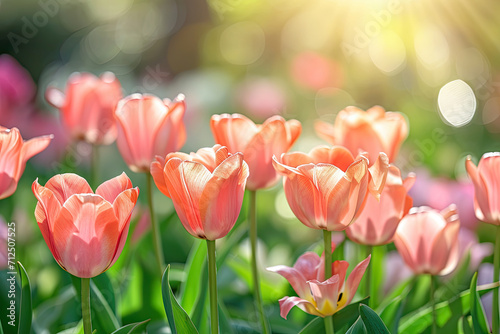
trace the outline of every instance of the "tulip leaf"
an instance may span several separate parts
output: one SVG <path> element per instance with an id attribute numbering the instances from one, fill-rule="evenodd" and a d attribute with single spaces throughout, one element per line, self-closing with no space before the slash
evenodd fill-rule
<path id="1" fill-rule="evenodd" d="M 176 299 L 172 291 L 169 283 L 169 279 L 170 265 L 168 265 L 163 275 L 162 280 L 162 294 L 165 311 L 171 329 L 171 333 L 176 334 L 176 333 L 189 334 L 199 334 L 196 328 L 186 312 L 179 304 Z"/>
<path id="2" fill-rule="evenodd" d="M 456 297 L 447 301 L 436 304 L 436 314 L 437 324 L 440 330 L 444 332 L 454 332 L 456 329 L 456 325 L 460 318 L 470 312 L 470 290 L 465 290 Z M 418 334 L 423 332 L 432 325 L 432 306 L 425 306 L 405 316 L 404 316 L 399 327 L 399 333 L 409 333 Z M 478 287 L 477 292 L 481 295 L 499 286 L 499 282 L 487 284 Z"/>
<path id="3" fill-rule="evenodd" d="M 205 268 L 204 263 L 206 260 L 207 249 L 206 242 L 202 242 L 205 240 L 196 239 L 185 265 L 187 278 L 181 286 L 179 300 L 180 298 L 180 304 L 187 313 L 192 316 L 197 301 L 200 296 L 201 285 L 205 283 L 200 281 L 200 277 L 202 277 L 201 271 Z"/>
<path id="4" fill-rule="evenodd" d="M 475 334 L 486 333 L 490 333 L 489 327 L 486 318 L 484 310 L 478 293 L 477 292 L 477 271 L 473 277 L 471 281 L 470 290 L 471 294 L 470 303 L 471 315 L 472 317 L 473 331 Z"/>
<path id="5" fill-rule="evenodd" d="M 20 309 L 18 323 L 18 334 L 30 334 L 31 330 L 32 318 L 32 306 L 31 291 L 30 282 L 26 271 L 22 264 L 17 260 L 17 270 L 19 275 L 21 291 L 20 298 Z"/>
<path id="6" fill-rule="evenodd" d="M 343 328 L 350 328 L 359 316 L 359 305 L 368 303 L 370 297 L 367 297 L 362 300 L 355 303 L 349 305 L 345 307 L 333 315 L 333 320 L 334 328 L 336 332 L 343 332 Z M 321 333 L 325 331 L 323 318 L 318 317 L 313 320 L 306 325 L 298 334 L 312 334 Z"/>
<path id="7" fill-rule="evenodd" d="M 4 334 L 2 323 L 0 318 L 0 334 Z"/>
<path id="8" fill-rule="evenodd" d="M 368 333 L 391 334 L 382 320 L 377 313 L 368 306 L 361 304 L 359 307 L 359 312 Z"/>
<path id="9" fill-rule="evenodd" d="M 469 316 L 466 316 L 462 317 L 458 323 L 457 333 L 460 334 L 474 334 L 474 332 L 472 328 L 472 318 L 469 314 Z"/>
<path id="10" fill-rule="evenodd" d="M 122 327 L 113 332 L 112 334 L 141 334 L 146 333 L 146 328 L 150 320 L 150 319 L 144 321 L 136 323 L 129 324 Z"/>
<path id="11" fill-rule="evenodd" d="M 406 298 L 408 294 L 412 287 L 407 285 L 400 295 L 396 297 L 386 305 L 381 305 L 382 309 L 380 313 L 380 316 L 384 323 L 387 325 L 391 332 L 396 333 L 399 325 L 399 321 L 403 313 Z"/>
<path id="12" fill-rule="evenodd" d="M 348 330 L 346 333 L 347 334 L 366 334 L 367 332 L 364 324 L 360 316 L 355 322 Z"/>
<path id="13" fill-rule="evenodd" d="M 60 332 L 57 333 L 60 334 L 84 334 L 83 323 L 83 321 L 80 321 L 76 327 L 66 329 Z"/>

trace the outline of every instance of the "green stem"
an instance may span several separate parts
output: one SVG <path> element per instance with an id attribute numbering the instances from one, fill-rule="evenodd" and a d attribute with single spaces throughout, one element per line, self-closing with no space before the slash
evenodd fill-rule
<path id="1" fill-rule="evenodd" d="M 249 222 L 250 226 L 249 229 L 249 233 L 251 245 L 251 261 L 253 282 L 254 292 L 254 300 L 260 320 L 262 333 L 267 334 L 269 333 L 269 329 L 263 310 L 263 305 L 261 293 L 260 289 L 260 285 L 258 273 L 257 260 L 257 232 L 256 209 L 256 191 L 249 191 Z"/>
<path id="2" fill-rule="evenodd" d="M 432 307 L 432 334 L 436 334 L 436 310 L 435 291 L 435 278 L 431 273 L 430 278 L 431 282 L 430 283 L 430 299 Z"/>
<path id="3" fill-rule="evenodd" d="M 153 239 L 156 257 L 157 263 L 159 269 L 160 277 L 163 273 L 164 267 L 164 261 L 162 244 L 158 225 L 156 221 L 154 212 L 153 203 L 152 177 L 150 173 L 146 173 L 147 183 L 148 201 L 150 213 L 150 217 L 152 229 Z"/>
<path id="4" fill-rule="evenodd" d="M 500 333 L 499 319 L 500 315 L 499 308 L 499 289 L 498 287 L 493 290 L 492 320 L 492 325 L 493 333 Z M 496 240 L 495 242 L 494 265 L 494 271 L 493 282 L 498 281 L 500 274 L 500 226 L 497 226 Z"/>
<path id="5" fill-rule="evenodd" d="M 332 251 L 331 253 L 332 245 L 331 247 L 332 238 L 331 231 L 323 230 L 324 247 L 325 267 L 325 272 L 324 279 L 325 281 L 332 276 Z M 333 320 L 333 316 L 328 316 L 324 318 L 325 326 L 325 334 L 334 334 Z"/>
<path id="6" fill-rule="evenodd" d="M 81 278 L 81 296 L 82 314 L 84 334 L 91 334 L 92 332 L 91 318 L 90 297 L 90 278 Z"/>
<path id="7" fill-rule="evenodd" d="M 219 334 L 218 324 L 218 313 L 217 290 L 216 265 L 216 257 L 215 240 L 207 240 L 208 263 L 209 279 L 210 304 L 211 320 L 211 334 Z"/>
<path id="8" fill-rule="evenodd" d="M 373 300 L 375 296 L 372 293 L 372 287 L 373 289 L 372 280 L 372 265 L 369 265 L 367 269 L 366 270 L 364 277 L 365 281 L 365 290 L 366 290 L 365 294 L 369 294 L 370 298 L 368 302 L 368 306 L 372 306 L 373 308 L 374 302 Z M 369 245 L 366 245 L 366 257 L 373 253 L 373 246 Z M 373 263 L 373 254 L 370 262 Z"/>
<path id="9" fill-rule="evenodd" d="M 96 189 L 99 184 L 99 157 L 98 146 L 94 144 L 92 144 L 91 151 L 92 151 L 91 162 L 91 182 L 94 189 Z"/>

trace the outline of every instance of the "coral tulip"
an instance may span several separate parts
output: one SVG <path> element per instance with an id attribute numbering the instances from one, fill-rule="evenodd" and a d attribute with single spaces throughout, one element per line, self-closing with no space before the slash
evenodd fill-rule
<path id="1" fill-rule="evenodd" d="M 345 147 L 350 150 L 353 155 L 357 155 L 360 151 L 364 151 L 368 152 L 368 159 L 374 162 L 380 151 L 386 153 L 390 162 L 394 161 L 401 145 L 408 135 L 408 125 L 406 120 L 402 114 L 394 112 L 385 112 L 385 109 L 379 106 L 374 106 L 366 111 L 350 106 L 339 112 L 333 125 L 320 120 L 315 123 L 315 129 L 318 135 L 333 145 L 340 145 Z"/>
<path id="2" fill-rule="evenodd" d="M 214 240 L 224 237 L 234 225 L 240 212 L 246 183 L 249 174 L 248 165 L 244 162 L 242 153 L 230 154 L 228 148 L 216 144 L 213 148 L 203 148 L 192 154 L 176 153 L 168 154 L 165 159 L 158 157 L 156 161 L 151 164 L 151 173 L 155 183 L 161 192 L 172 199 L 174 206 L 182 224 L 191 235 L 200 239 Z"/>
<path id="3" fill-rule="evenodd" d="M 123 158 L 131 170 L 135 172 L 149 172 L 151 164 L 157 155 L 164 156 L 181 148 L 185 142 L 186 138 L 186 132 L 183 120 L 185 109 L 184 96 L 180 95 L 173 101 L 166 99 L 162 100 L 154 95 L 149 95 L 133 94 L 121 100 L 118 105 L 115 114 L 117 120 L 118 132 L 118 137 L 117 142 L 118 148 Z"/>
<path id="4" fill-rule="evenodd" d="M 280 162 L 275 156 L 273 159 L 276 170 L 285 176 L 283 183 L 286 197 L 291 209 L 299 220 L 307 226 L 316 229 L 322 229 L 330 231 L 341 231 L 347 228 L 356 217 L 360 214 L 369 192 L 378 197 L 382 191 L 386 178 L 389 165 L 387 157 L 384 153 L 380 153 L 375 163 L 369 168 L 369 163 L 367 158 L 361 155 L 355 160 L 352 155 L 346 148 L 338 146 L 330 148 L 321 146 L 315 148 L 308 154 L 296 152 L 282 154 Z"/>
<path id="5" fill-rule="evenodd" d="M 460 225 L 455 205 L 450 205 L 448 208 L 440 212 L 426 207 L 412 208 L 409 214 L 402 219 L 397 229 L 394 239 L 395 245 L 406 264 L 412 269 L 415 274 L 427 274 L 443 276 L 451 272 L 456 266 L 459 259 L 458 236 Z"/>
<path id="6" fill-rule="evenodd" d="M 96 276 L 105 271 L 116 262 L 124 246 L 127 237 L 131 215 L 138 198 L 139 188 L 133 188 L 130 180 L 124 172 L 122 174 L 101 184 L 94 194 L 86 180 L 75 174 L 60 174 L 53 177 L 43 187 L 36 180 L 31 187 L 38 201 L 35 212 L 35 216 L 43 237 L 55 259 L 62 268 L 77 277 L 88 278 Z"/>
<path id="7" fill-rule="evenodd" d="M 109 72 L 105 72 L 99 78 L 89 73 L 73 73 L 68 80 L 65 93 L 53 87 L 49 87 L 46 92 L 46 98 L 49 103 L 61 111 L 64 124 L 74 139 L 79 140 L 84 140 L 92 144 L 99 145 L 106 145 L 115 141 L 117 134 L 113 113 L 118 102 L 122 97 L 121 87 L 120 83 L 113 73 Z"/>
<path id="8" fill-rule="evenodd" d="M 475 192 L 474 201 L 475 214 L 478 219 L 484 222 L 500 226 L 500 182 L 499 178 L 500 168 L 500 152 L 494 152 L 483 155 L 477 167 L 473 163 L 469 157 L 466 162 L 466 170 L 473 183 Z"/>
<path id="9" fill-rule="evenodd" d="M 316 253 L 310 252 L 306 252 L 298 258 L 293 267 L 289 267 L 283 265 L 267 268 L 268 271 L 275 272 L 281 275 L 288 280 L 292 287 L 298 295 L 298 297 L 285 297 L 280 300 L 280 314 L 285 320 L 292 307 L 297 306 L 304 311 L 310 314 L 322 317 L 326 317 L 334 314 L 346 306 L 352 301 L 361 280 L 370 261 L 370 256 L 357 265 L 352 271 L 346 281 L 345 280 L 349 263 L 345 261 L 336 261 L 332 263 L 332 276 L 326 279 L 325 272 L 324 255 L 320 258 Z"/>
<path id="10" fill-rule="evenodd" d="M 360 244 L 374 246 L 383 245 L 391 242 L 401 219 L 407 214 L 412 206 L 412 199 L 407 193 L 415 181 L 415 174 L 410 174 L 403 182 L 399 169 L 394 166 L 390 166 L 385 185 L 379 200 L 368 196 L 364 209 L 354 223 L 349 226 L 346 230 L 347 236 L 352 240 Z"/>
<path id="11" fill-rule="evenodd" d="M 23 141 L 20 133 L 17 128 L 7 129 L 1 126 L 0 127 L 0 199 L 8 197 L 16 191 L 18 182 L 21 176 L 24 171 L 27 160 L 44 150 L 49 144 L 52 138 L 52 135 L 33 138 L 27 141 Z"/>
<path id="12" fill-rule="evenodd" d="M 301 125 L 299 121 L 295 120 L 286 121 L 280 116 L 274 116 L 269 118 L 261 125 L 257 125 L 245 116 L 238 114 L 224 114 L 211 116 L 211 128 L 216 143 L 227 147 L 231 153 L 242 152 L 250 170 L 250 174 L 247 184 L 247 189 L 252 190 L 256 190 L 270 187 L 276 184 L 279 177 L 272 165 L 272 159 L 273 155 L 280 155 L 288 151 L 297 139 L 301 132 Z"/>

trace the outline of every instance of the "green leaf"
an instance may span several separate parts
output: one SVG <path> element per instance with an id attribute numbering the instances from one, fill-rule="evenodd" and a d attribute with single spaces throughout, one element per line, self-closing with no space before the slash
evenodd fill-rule
<path id="1" fill-rule="evenodd" d="M 171 330 L 173 334 L 177 333 L 188 334 L 199 334 L 193 323 L 183 308 L 179 304 L 176 299 L 170 287 L 169 283 L 169 279 L 170 265 L 168 265 L 163 275 L 162 280 L 162 295 L 164 304 L 165 312 L 167 316 Z"/>
<path id="2" fill-rule="evenodd" d="M 444 332 L 452 332 L 456 331 L 456 325 L 460 318 L 470 312 L 470 290 L 465 290 L 456 297 L 450 300 L 439 303 L 436 306 L 436 317 L 438 327 Z M 432 306 L 424 306 L 424 307 L 413 312 L 405 316 L 401 319 L 401 324 L 399 327 L 399 333 L 407 333 L 418 334 L 423 332 L 432 325 Z M 481 295 L 499 286 L 499 282 L 487 284 L 478 287 L 477 292 Z"/>
<path id="3" fill-rule="evenodd" d="M 470 305 L 472 320 L 473 327 L 473 331 L 475 334 L 490 333 L 489 327 L 486 318 L 482 304 L 478 293 L 477 292 L 477 277 L 478 273 L 476 272 L 473 277 L 471 281 L 470 290 L 471 292 Z"/>
<path id="4" fill-rule="evenodd" d="M 368 333 L 389 334 L 390 333 L 382 320 L 375 311 L 372 310 L 369 306 L 360 304 L 359 308 L 359 312 Z"/>
<path id="5" fill-rule="evenodd" d="M 472 318 L 469 314 L 469 316 L 466 316 L 462 317 L 458 323 L 458 327 L 457 330 L 458 334 L 474 334 L 472 327 Z"/>
<path id="6" fill-rule="evenodd" d="M 358 318 L 354 324 L 350 327 L 346 333 L 347 334 L 367 334 L 365 326 L 360 316 Z"/>
<path id="7" fill-rule="evenodd" d="M 2 323 L 0 318 L 0 334 L 4 334 Z"/>
<path id="8" fill-rule="evenodd" d="M 390 330 L 391 332 L 396 333 L 399 325 L 399 321 L 403 313 L 403 310 L 405 305 L 405 301 L 408 294 L 411 290 L 411 286 L 406 286 L 406 287 L 401 293 L 401 294 L 396 297 L 386 305 L 382 305 L 382 311 L 379 312 L 381 318 Z"/>
<path id="9" fill-rule="evenodd" d="M 231 325 L 230 320 L 229 314 L 222 300 L 219 297 L 218 301 L 219 319 L 220 333 L 229 334 L 233 334 L 234 332 Z"/>
<path id="10" fill-rule="evenodd" d="M 112 334 L 141 334 L 146 333 L 146 328 L 150 319 L 144 321 L 136 323 L 129 324 L 122 327 L 113 332 Z"/>
<path id="11" fill-rule="evenodd" d="M 60 334 L 84 334 L 83 323 L 83 321 L 80 321 L 76 327 L 66 329 L 60 332 L 57 333 Z"/>
<path id="12" fill-rule="evenodd" d="M 367 304 L 369 300 L 369 297 L 367 297 L 362 300 L 355 303 L 349 305 L 345 307 L 333 315 L 333 320 L 334 328 L 336 332 L 344 332 L 340 329 L 351 327 L 356 320 L 359 316 L 359 306 L 362 304 Z M 312 334 L 321 333 L 325 331 L 324 324 L 324 318 L 318 317 L 313 320 L 302 329 L 298 334 Z"/>
<path id="13" fill-rule="evenodd" d="M 17 270 L 19 275 L 20 281 L 21 290 L 20 301 L 20 310 L 18 322 L 18 334 L 30 334 L 31 329 L 32 317 L 32 306 L 31 291 L 30 282 L 26 271 L 21 262 L 17 261 Z"/>
<path id="14" fill-rule="evenodd" d="M 206 259 L 207 250 L 206 241 L 197 239 L 196 240 L 185 265 L 185 270 L 187 277 L 186 281 L 181 285 L 180 292 L 180 304 L 187 313 L 192 316 L 193 315 L 194 307 L 200 295 L 201 285 L 203 284 L 200 280 Z"/>

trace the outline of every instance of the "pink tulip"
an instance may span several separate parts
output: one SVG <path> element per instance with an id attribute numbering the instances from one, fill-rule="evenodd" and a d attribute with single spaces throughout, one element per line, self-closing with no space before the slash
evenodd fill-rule
<path id="1" fill-rule="evenodd" d="M 331 148 L 320 146 L 315 148 L 308 154 L 297 152 L 283 154 L 280 160 L 273 158 L 274 166 L 279 173 L 285 176 L 283 183 L 286 197 L 291 209 L 299 220 L 308 227 L 316 229 L 324 229 L 330 231 L 341 231 L 346 229 L 361 212 L 369 193 L 378 198 L 384 186 L 389 166 L 387 156 L 381 152 L 374 164 L 369 168 L 369 163 L 367 158 L 361 155 L 355 160 L 352 155 L 346 148 L 338 146 Z"/>
<path id="2" fill-rule="evenodd" d="M 20 133 L 17 128 L 7 129 L 1 126 L 0 127 L 0 199 L 2 199 L 10 196 L 16 191 L 18 182 L 24 171 L 27 160 L 44 150 L 49 144 L 52 138 L 52 135 L 33 138 L 27 141 L 23 141 Z"/>
<path id="3" fill-rule="evenodd" d="M 216 144 L 213 148 L 203 148 L 189 155 L 184 153 L 171 153 L 164 159 L 158 156 L 156 161 L 151 164 L 151 173 L 156 185 L 162 193 L 171 198 L 177 213 L 185 229 L 193 236 L 201 239 L 214 240 L 224 237 L 233 227 L 240 213 L 246 183 L 249 173 L 247 164 L 243 161 L 243 157 L 241 153 L 230 154 L 227 148 Z"/>
<path id="4" fill-rule="evenodd" d="M 346 230 L 347 236 L 352 240 L 360 244 L 375 246 L 379 245 L 383 245 L 391 242 L 401 219 L 407 214 L 412 206 L 412 199 L 407 193 L 412 186 L 415 180 L 415 174 L 410 174 L 403 182 L 399 169 L 394 166 L 390 166 L 385 185 L 379 200 L 371 196 L 368 197 L 364 208 L 359 217 Z"/>
<path id="5" fill-rule="evenodd" d="M 468 156 L 466 163 L 466 168 L 474 186 L 475 191 L 474 202 L 475 213 L 477 218 L 484 222 L 496 225 L 500 225 L 500 182 L 499 178 L 500 168 L 500 152 L 485 153 L 476 168 Z"/>
<path id="6" fill-rule="evenodd" d="M 65 93 L 53 87 L 49 87 L 46 92 L 46 98 L 49 103 L 60 110 L 62 114 L 62 118 L 65 126 L 75 140 L 84 140 L 92 144 L 99 145 L 105 145 L 110 144 L 115 141 L 117 135 L 113 113 L 118 102 L 122 97 L 121 87 L 120 83 L 113 73 L 109 72 L 105 72 L 99 78 L 89 73 L 73 73 L 68 80 Z"/>
<path id="7" fill-rule="evenodd" d="M 224 114 L 211 116 L 211 129 L 216 142 L 217 143 L 227 147 L 231 153 L 242 152 L 250 170 L 250 175 L 248 179 L 247 186 L 248 190 L 256 190 L 270 187 L 278 183 L 279 175 L 273 167 L 272 160 L 273 154 L 278 156 L 288 151 L 297 139 L 301 132 L 301 125 L 299 121 L 295 120 L 286 121 L 280 116 L 274 116 L 269 118 L 261 125 L 257 125 L 245 116 L 238 114 Z"/>
<path id="8" fill-rule="evenodd" d="M 441 212 L 425 207 L 413 208 L 401 221 L 396 232 L 394 240 L 396 247 L 407 265 L 412 269 L 415 274 L 427 274 L 443 276 L 451 272 L 456 266 L 459 259 L 458 236 L 460 225 L 455 205 L 451 205 L 446 209 Z"/>
<path id="9" fill-rule="evenodd" d="M 386 153 L 390 162 L 394 161 L 402 143 L 408 135 L 408 125 L 406 119 L 402 114 L 394 112 L 385 112 L 385 109 L 379 106 L 374 106 L 366 111 L 350 106 L 339 112 L 333 125 L 320 120 L 315 123 L 315 129 L 318 135 L 333 145 L 341 145 L 350 150 L 353 156 L 363 151 L 368 152 L 368 159 L 374 162 L 380 151 Z"/>
<path id="10" fill-rule="evenodd" d="M 60 174 L 53 177 L 46 183 L 45 187 L 38 184 L 38 179 L 33 183 L 32 190 L 38 200 L 35 212 L 35 216 L 43 236 L 54 258 L 63 269 L 75 276 L 83 278 L 95 277 L 105 271 L 116 262 L 124 246 L 128 233 L 130 218 L 139 194 L 139 188 L 133 188 L 130 180 L 124 172 L 122 174 L 101 184 L 94 194 L 86 180 L 75 174 Z"/>
<path id="11" fill-rule="evenodd" d="M 280 314 L 285 320 L 289 312 L 295 305 L 307 313 L 322 317 L 326 317 L 334 314 L 349 304 L 355 295 L 359 284 L 370 261 L 371 256 L 365 259 L 354 268 L 345 282 L 347 271 L 349 264 L 347 261 L 336 261 L 332 263 L 332 276 L 328 278 L 324 277 L 325 266 L 324 261 L 324 255 L 320 258 L 316 253 L 310 252 L 306 252 L 298 258 L 293 267 L 281 265 L 267 268 L 268 271 L 275 272 L 287 279 L 299 297 L 285 297 L 280 300 Z"/>
<path id="12" fill-rule="evenodd" d="M 149 172 L 151 164 L 157 155 L 164 156 L 181 148 L 185 142 L 186 138 L 186 132 L 183 120 L 185 110 L 184 95 L 179 95 L 173 102 L 167 99 L 162 100 L 154 95 L 149 95 L 133 94 L 121 100 L 118 105 L 115 114 L 117 120 L 118 132 L 118 137 L 117 142 L 118 148 L 123 158 L 131 170 L 135 172 Z"/>

